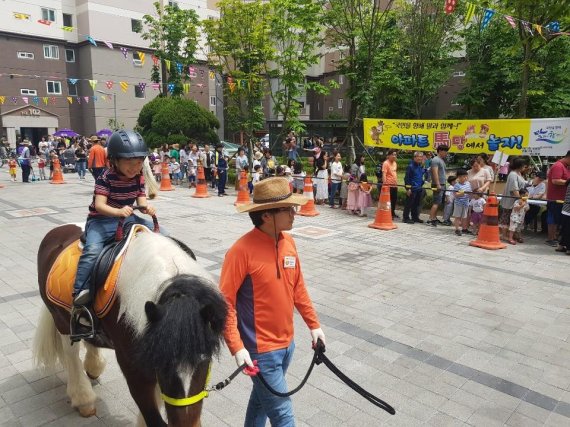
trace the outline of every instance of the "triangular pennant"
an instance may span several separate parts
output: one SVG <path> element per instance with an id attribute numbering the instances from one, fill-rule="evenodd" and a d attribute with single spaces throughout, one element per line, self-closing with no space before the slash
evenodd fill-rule
<path id="1" fill-rule="evenodd" d="M 505 15 L 505 18 L 509 24 L 510 24 L 512 28 L 516 28 L 516 23 L 514 19 L 510 16 L 509 15 Z"/>
<path id="2" fill-rule="evenodd" d="M 173 83 L 169 83 L 167 87 L 168 87 L 168 91 L 172 94 L 175 88 L 175 84 Z"/>
<path id="3" fill-rule="evenodd" d="M 475 9 L 475 4 L 471 3 L 467 3 L 468 5 L 467 10 L 465 15 L 465 19 L 464 22 L 466 26 L 471 20 L 473 16 Z"/>
<path id="4" fill-rule="evenodd" d="M 94 96 L 92 97 L 94 102 L 96 102 L 98 99 L 98 97 L 96 96 Z"/>
<path id="5" fill-rule="evenodd" d="M 495 11 L 491 9 L 486 9 L 485 11 L 481 25 L 481 29 L 485 29 L 488 25 L 495 13 Z"/>
<path id="6" fill-rule="evenodd" d="M 152 83 L 151 86 L 154 90 L 158 90 L 160 88 L 160 84 L 158 83 Z"/>
<path id="7" fill-rule="evenodd" d="M 112 89 L 114 84 L 114 82 L 112 81 L 106 81 L 106 83 L 105 83 L 107 88 L 110 89 Z"/>
<path id="8" fill-rule="evenodd" d="M 230 82 L 232 83 L 228 83 L 231 94 L 232 93 L 234 92 L 236 85 L 236 83 Z"/>
<path id="9" fill-rule="evenodd" d="M 54 105 L 56 104 L 56 97 L 51 97 L 50 100 L 53 106 Z"/>
<path id="10" fill-rule="evenodd" d="M 538 24 L 534 24 L 533 26 L 539 34 L 541 37 L 542 35 L 542 27 Z"/>
<path id="11" fill-rule="evenodd" d="M 183 90 L 184 94 L 188 94 L 190 89 L 190 84 L 188 83 L 184 83 L 183 86 Z"/>
<path id="12" fill-rule="evenodd" d="M 531 35 L 534 35 L 531 27 L 529 23 L 525 21 L 522 21 L 523 28 Z"/>
<path id="13" fill-rule="evenodd" d="M 124 57 L 124 59 L 127 59 L 128 53 L 128 49 L 124 47 L 120 47 L 120 50 Z"/>
<path id="14" fill-rule="evenodd" d="M 88 35 L 87 34 L 86 39 L 90 43 L 95 46 L 97 46 L 97 45 L 96 41 L 90 36 Z"/>
<path id="15" fill-rule="evenodd" d="M 85 103 L 89 103 L 89 96 L 84 96 L 83 98 L 85 102 Z"/>
<path id="16" fill-rule="evenodd" d="M 41 19 L 39 20 L 37 20 L 37 22 L 44 25 L 49 26 L 51 25 L 52 21 Z"/>
<path id="17" fill-rule="evenodd" d="M 26 104 L 28 104 L 29 100 L 28 97 L 21 97 L 23 102 Z"/>
<path id="18" fill-rule="evenodd" d="M 34 96 L 32 99 L 32 101 L 34 104 L 39 106 L 40 100 L 41 99 L 37 96 Z"/>
<path id="19" fill-rule="evenodd" d="M 151 56 L 153 63 L 154 66 L 158 66 L 159 58 L 157 56 L 153 55 Z"/>
<path id="20" fill-rule="evenodd" d="M 145 61 L 145 53 L 140 51 L 137 51 L 138 55 L 142 65 L 144 65 Z"/>
<path id="21" fill-rule="evenodd" d="M 70 105 L 71 104 L 73 103 L 73 98 L 70 96 L 66 97 L 66 98 Z"/>
<path id="22" fill-rule="evenodd" d="M 11 101 L 15 104 L 17 103 L 18 99 L 18 98 L 13 96 L 12 98 L 11 96 Z"/>
<path id="23" fill-rule="evenodd" d="M 560 31 L 560 25 L 558 21 L 553 21 L 549 23 L 544 27 L 546 28 L 552 32 L 557 33 Z"/>
<path id="24" fill-rule="evenodd" d="M 30 19 L 30 15 L 28 14 L 16 12 L 13 12 L 14 18 L 22 20 L 28 20 Z"/>
<path id="25" fill-rule="evenodd" d="M 196 86 L 201 88 L 205 86 L 204 85 L 203 83 L 199 83 L 197 84 L 196 85 Z"/>
<path id="26" fill-rule="evenodd" d="M 110 49 L 114 49 L 113 44 L 107 41 L 103 41 L 104 44 Z"/>
<path id="27" fill-rule="evenodd" d="M 189 66 L 189 74 L 190 78 L 195 78 L 197 76 L 196 73 L 195 67 L 191 66 Z"/>
<path id="28" fill-rule="evenodd" d="M 93 91 L 97 90 L 96 89 L 96 87 L 98 80 L 89 80 L 89 83 L 92 88 Z"/>
<path id="29" fill-rule="evenodd" d="M 49 101 L 49 98 L 47 97 L 43 97 L 42 99 L 45 105 L 47 105 Z"/>
<path id="30" fill-rule="evenodd" d="M 68 78 L 69 83 L 73 85 L 75 85 L 77 83 L 78 79 L 74 78 Z"/>
<path id="31" fill-rule="evenodd" d="M 147 83 L 143 82 L 139 82 L 138 85 L 140 90 L 144 93 L 146 88 Z"/>
<path id="32" fill-rule="evenodd" d="M 101 95 L 101 99 L 104 101 L 106 101 L 106 96 L 105 95 Z"/>
<path id="33" fill-rule="evenodd" d="M 70 32 L 72 32 L 74 29 L 74 27 L 70 26 L 64 26 L 60 27 L 63 31 Z"/>
<path id="34" fill-rule="evenodd" d="M 176 64 L 176 68 L 178 72 L 178 73 L 182 73 L 183 68 L 183 64 L 178 62 Z"/>
<path id="35" fill-rule="evenodd" d="M 81 99 L 78 95 L 76 98 L 76 102 L 79 104 L 81 104 Z"/>
<path id="36" fill-rule="evenodd" d="M 127 82 L 121 81 L 120 84 L 121 90 L 125 93 L 126 93 L 129 85 Z"/>
<path id="37" fill-rule="evenodd" d="M 164 60 L 168 71 L 170 71 L 170 67 L 171 61 L 169 60 Z"/>
<path id="38" fill-rule="evenodd" d="M 446 0 L 445 7 L 445 12 L 446 14 L 450 14 L 453 13 L 457 3 L 457 0 Z"/>
<path id="39" fill-rule="evenodd" d="M 213 71 L 209 71 L 209 79 L 214 80 L 215 78 L 215 72 Z"/>
<path id="40" fill-rule="evenodd" d="M 4 96 L 0 96 L 0 105 L 3 105 L 5 102 L 6 97 Z"/>

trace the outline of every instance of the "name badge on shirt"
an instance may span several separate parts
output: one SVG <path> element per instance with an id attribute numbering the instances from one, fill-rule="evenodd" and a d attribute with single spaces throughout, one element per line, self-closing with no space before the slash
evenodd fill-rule
<path id="1" fill-rule="evenodd" d="M 296 258 L 292 256 L 285 256 L 284 259 L 284 268 L 295 268 L 296 264 Z"/>

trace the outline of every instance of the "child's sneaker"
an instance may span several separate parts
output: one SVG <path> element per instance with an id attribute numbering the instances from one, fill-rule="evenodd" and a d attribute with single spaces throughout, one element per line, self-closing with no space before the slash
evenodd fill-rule
<path id="1" fill-rule="evenodd" d="M 456 228 L 455 233 L 457 236 L 461 236 L 462 234 L 461 230 L 457 229 Z"/>

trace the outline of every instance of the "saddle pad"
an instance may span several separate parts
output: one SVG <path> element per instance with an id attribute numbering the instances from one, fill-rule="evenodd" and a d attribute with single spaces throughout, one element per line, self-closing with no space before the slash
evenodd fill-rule
<path id="1" fill-rule="evenodd" d="M 46 295 L 51 302 L 71 312 L 73 301 L 72 297 L 73 287 L 77 270 L 79 258 L 82 251 L 79 245 L 80 241 L 76 240 L 67 247 L 61 252 L 52 266 L 48 275 L 46 286 Z M 98 318 L 103 318 L 111 309 L 116 299 L 117 294 L 116 289 L 116 284 L 127 247 L 136 233 L 140 231 L 149 231 L 147 227 L 137 225 L 132 227 L 123 250 L 117 257 L 103 286 L 98 289 L 93 305 L 94 312 Z"/>

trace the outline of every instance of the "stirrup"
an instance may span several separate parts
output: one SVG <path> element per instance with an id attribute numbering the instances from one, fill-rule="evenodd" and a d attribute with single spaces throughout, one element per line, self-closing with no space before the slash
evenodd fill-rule
<path id="1" fill-rule="evenodd" d="M 80 341 L 83 339 L 89 339 L 94 338 L 95 334 L 95 330 L 94 319 L 92 314 L 90 310 L 85 306 L 73 306 L 70 317 L 70 339 L 72 344 Z M 90 323 L 90 326 L 81 323 L 81 318 L 86 316 Z"/>

